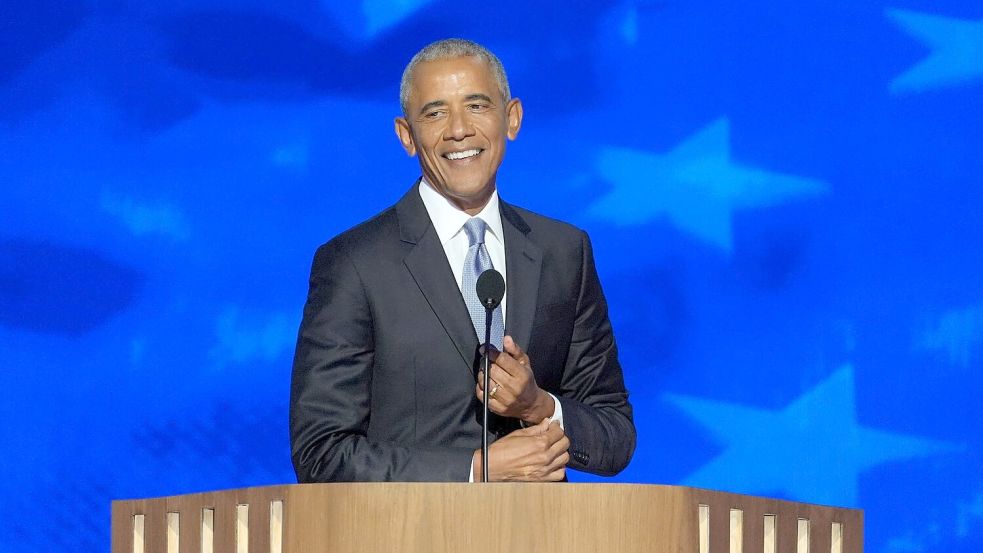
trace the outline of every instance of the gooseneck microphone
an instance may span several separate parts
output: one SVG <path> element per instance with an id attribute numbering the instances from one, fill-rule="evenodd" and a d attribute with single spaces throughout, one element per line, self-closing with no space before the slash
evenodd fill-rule
<path id="1" fill-rule="evenodd" d="M 483 402 L 482 425 L 482 482 L 489 482 L 489 455 L 488 451 L 489 417 L 489 404 L 490 362 L 489 353 L 493 312 L 500 304 L 505 294 L 505 281 L 501 274 L 492 268 L 482 272 L 479 276 L 476 283 L 476 293 L 486 312 L 483 363 Z"/>

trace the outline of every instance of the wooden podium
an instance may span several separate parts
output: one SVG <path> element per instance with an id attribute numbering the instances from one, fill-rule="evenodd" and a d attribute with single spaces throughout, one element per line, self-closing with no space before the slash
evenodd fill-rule
<path id="1" fill-rule="evenodd" d="M 862 553 L 863 543 L 863 513 L 859 510 L 836 508 L 676 486 L 609 484 L 573 484 L 360 483 L 287 485 L 251 488 L 150 499 L 112 502 L 112 553 L 373 553 L 377 552 L 440 553 L 616 553 L 623 552 L 674 553 Z"/>

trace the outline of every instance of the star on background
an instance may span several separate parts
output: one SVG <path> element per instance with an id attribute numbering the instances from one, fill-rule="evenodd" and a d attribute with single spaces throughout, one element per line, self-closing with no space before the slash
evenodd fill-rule
<path id="1" fill-rule="evenodd" d="M 864 427 L 856 421 L 853 374 L 852 366 L 846 365 L 781 410 L 771 410 L 668 393 L 665 398 L 702 424 L 725 447 L 721 453 L 686 478 L 682 484 L 756 494 L 781 494 L 792 499 L 832 505 L 858 506 L 858 477 L 865 470 L 888 461 L 935 454 L 957 449 L 949 443 Z"/>
<path id="2" fill-rule="evenodd" d="M 893 80 L 889 87 L 892 93 L 917 92 L 955 85 L 983 77 L 983 20 L 976 21 L 945 17 L 898 9 L 889 9 L 886 14 L 906 31 L 931 49 L 931 55 Z"/>
<path id="3" fill-rule="evenodd" d="M 959 309 L 952 309 L 943 314 L 932 328 L 922 334 L 920 341 L 916 344 L 919 348 L 945 352 L 952 364 L 964 368 L 969 368 L 973 360 L 974 354 L 978 354 L 983 343 L 983 303 Z"/>
<path id="4" fill-rule="evenodd" d="M 374 36 L 398 24 L 415 13 L 420 9 L 433 1 L 431 0 L 362 0 L 362 10 L 367 22 L 366 32 L 368 36 Z"/>
<path id="5" fill-rule="evenodd" d="M 611 147 L 601 149 L 595 168 L 602 178 L 614 185 L 613 189 L 601 197 L 589 208 L 592 215 L 622 225 L 642 224 L 664 217 L 677 227 L 729 253 L 732 249 L 732 215 L 735 210 L 773 206 L 795 199 L 824 194 L 829 186 L 823 181 L 763 170 L 738 164 L 731 160 L 729 121 L 723 117 L 693 135 L 664 155 L 630 149 Z"/>

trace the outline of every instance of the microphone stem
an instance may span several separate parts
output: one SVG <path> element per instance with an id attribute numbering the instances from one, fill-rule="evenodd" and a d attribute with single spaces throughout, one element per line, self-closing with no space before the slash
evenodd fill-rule
<path id="1" fill-rule="evenodd" d="M 490 380 L 490 358 L 489 353 L 493 310 L 486 307 L 485 330 L 483 366 L 483 402 L 482 425 L 482 482 L 489 482 L 489 445 L 488 441 L 489 429 L 489 409 L 488 405 L 490 400 L 489 388 Z"/>

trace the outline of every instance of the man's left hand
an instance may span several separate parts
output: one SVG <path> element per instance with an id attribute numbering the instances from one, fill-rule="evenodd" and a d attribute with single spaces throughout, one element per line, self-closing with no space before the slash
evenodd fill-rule
<path id="1" fill-rule="evenodd" d="M 490 370 L 489 411 L 503 416 L 520 419 L 527 423 L 535 424 L 546 418 L 552 417 L 554 410 L 554 401 L 547 392 L 537 386 L 528 355 L 515 343 L 511 336 L 505 336 L 503 341 L 504 351 L 500 352 L 492 347 L 489 353 L 491 363 Z M 480 402 L 484 397 L 483 383 L 484 373 L 479 371 L 476 394 Z"/>

